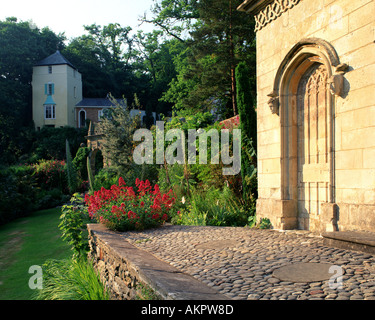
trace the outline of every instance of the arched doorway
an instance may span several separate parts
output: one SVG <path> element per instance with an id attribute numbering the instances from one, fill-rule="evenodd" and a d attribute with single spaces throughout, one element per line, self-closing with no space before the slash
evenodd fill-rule
<path id="1" fill-rule="evenodd" d="M 80 110 L 79 115 L 79 128 L 84 128 L 86 125 L 86 111 L 84 110 Z"/>
<path id="2" fill-rule="evenodd" d="M 329 161 L 329 147 L 333 139 L 330 139 L 330 129 L 333 119 L 330 115 L 332 100 L 328 84 L 328 76 L 326 68 L 323 64 L 316 62 L 304 73 L 299 82 L 297 93 L 297 205 L 298 228 L 308 230 L 310 229 L 310 223 L 314 223 L 314 220 L 318 220 L 321 213 L 321 204 L 329 202 L 330 187 L 331 179 L 331 167 Z"/>
<path id="3" fill-rule="evenodd" d="M 327 230 L 326 225 L 334 223 L 335 217 L 335 129 L 334 116 L 335 94 L 339 95 L 341 91 L 342 80 L 341 67 L 338 57 L 332 46 L 323 40 L 315 39 L 306 39 L 297 44 L 286 57 L 279 68 L 275 81 L 273 92 L 268 96 L 272 97 L 269 102 L 272 112 L 280 114 L 281 140 L 281 195 L 283 203 L 283 209 L 282 216 L 292 220 L 295 228 L 314 231 Z"/>

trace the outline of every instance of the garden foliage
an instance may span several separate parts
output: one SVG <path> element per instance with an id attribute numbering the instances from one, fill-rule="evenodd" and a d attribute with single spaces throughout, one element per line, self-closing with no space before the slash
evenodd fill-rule
<path id="1" fill-rule="evenodd" d="M 83 256 L 87 253 L 88 249 L 88 245 L 87 232 L 84 231 L 88 229 L 87 228 L 88 217 L 86 213 L 87 209 L 84 207 L 83 198 L 77 193 L 72 196 L 69 203 L 62 206 L 59 227 L 62 232 L 62 238 L 68 242 L 72 246 L 71 248 L 73 252 L 73 257 Z"/>
<path id="2" fill-rule="evenodd" d="M 241 174 L 229 176 L 224 176 L 222 172 L 223 163 L 215 164 L 210 161 L 212 152 L 211 139 L 208 137 L 207 150 L 207 164 L 199 164 L 200 149 L 198 138 L 196 142 L 197 150 L 197 159 L 196 164 L 167 164 L 160 166 L 158 174 L 158 184 L 162 190 L 173 190 L 178 200 L 177 205 L 180 212 L 172 218 L 172 222 L 178 224 L 208 225 L 223 226 L 242 226 L 247 225 L 251 217 L 255 215 L 255 197 L 244 197 L 243 181 Z M 207 113 L 182 111 L 177 113 L 165 125 L 165 131 L 176 128 L 184 130 L 186 137 L 190 129 L 210 131 L 212 129 L 220 131 L 222 127 L 221 123 L 215 122 L 212 113 Z M 255 153 L 249 141 L 245 140 L 242 151 L 248 157 L 253 165 Z M 256 190 L 256 167 L 252 166 L 252 174 L 245 176 L 246 183 Z M 232 145 L 232 137 L 230 133 L 230 145 Z M 166 147 L 173 142 L 166 142 Z M 185 203 L 180 203 L 183 198 Z M 189 152 L 186 145 L 185 150 Z M 219 150 L 220 160 L 221 155 Z"/>
<path id="3" fill-rule="evenodd" d="M 76 259 L 56 260 L 47 260 L 42 267 L 43 267 L 43 289 L 36 292 L 35 299 L 38 300 L 109 300 L 110 296 L 104 285 L 101 281 L 98 273 L 94 268 L 91 262 L 84 257 L 80 257 Z"/>
<path id="4" fill-rule="evenodd" d="M 33 211 L 50 208 L 60 205 L 69 199 L 67 195 L 65 169 L 64 161 L 50 160 L 42 160 L 37 163 L 32 165 L 19 165 L 0 169 L 0 202 L 0 225 L 11 221 L 20 217 L 26 216 Z"/>
<path id="5" fill-rule="evenodd" d="M 93 195 L 85 195 L 85 202 L 88 207 L 89 216 L 96 221 L 105 225 L 110 229 L 119 231 L 136 230 L 141 230 L 159 226 L 169 219 L 174 210 L 174 205 L 176 200 L 171 189 L 166 193 L 162 193 L 157 185 L 152 186 L 148 180 L 144 181 L 136 180 L 136 188 L 126 186 L 125 181 L 119 177 L 119 183 L 114 185 L 109 189 L 102 187 L 100 191 L 95 191 Z"/>
<path id="6" fill-rule="evenodd" d="M 126 100 L 118 101 L 111 96 L 110 99 L 114 105 L 102 118 L 98 126 L 98 130 L 106 136 L 102 144 L 103 156 L 111 163 L 111 167 L 115 169 L 123 177 L 131 168 L 133 163 L 132 159 L 133 143 L 133 135 L 135 131 L 140 125 L 140 121 L 139 117 L 131 117 Z"/>
<path id="7" fill-rule="evenodd" d="M 237 91 L 237 96 L 238 108 L 240 119 L 241 138 L 242 143 L 241 164 L 241 170 L 243 193 L 243 199 L 249 201 L 257 199 L 257 186 L 256 175 L 257 171 L 256 164 L 256 153 L 257 131 L 256 112 L 254 106 L 255 102 L 251 94 L 250 71 L 245 62 L 240 62 L 236 69 Z"/>

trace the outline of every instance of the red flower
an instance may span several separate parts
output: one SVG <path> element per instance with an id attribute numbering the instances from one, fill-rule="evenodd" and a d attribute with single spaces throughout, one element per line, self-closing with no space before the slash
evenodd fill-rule
<path id="1" fill-rule="evenodd" d="M 124 185 L 125 187 L 126 184 L 123 178 L 121 176 L 119 179 L 119 185 L 120 187 Z"/>
<path id="2" fill-rule="evenodd" d="M 97 220 L 98 222 L 106 224 L 110 223 L 110 227 L 114 228 L 126 226 L 126 230 L 133 229 L 141 229 L 161 224 L 168 219 L 167 212 L 171 210 L 175 201 L 173 190 L 170 190 L 166 193 L 161 193 L 158 185 L 152 186 L 149 180 L 143 181 L 136 179 L 136 190 L 131 187 L 126 187 L 123 179 L 119 177 L 119 183 L 110 187 L 108 190 L 104 188 L 94 192 L 94 195 L 85 195 L 85 202 L 88 208 L 88 212 L 90 217 Z"/>

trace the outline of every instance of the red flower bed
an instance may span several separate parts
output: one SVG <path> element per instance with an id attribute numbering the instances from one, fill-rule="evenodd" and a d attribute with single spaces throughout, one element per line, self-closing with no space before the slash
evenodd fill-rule
<path id="1" fill-rule="evenodd" d="M 131 187 L 127 187 L 123 179 L 120 177 L 118 185 L 112 185 L 110 189 L 103 188 L 92 195 L 85 195 L 85 201 L 90 217 L 100 223 L 104 224 L 110 229 L 119 231 L 136 230 L 141 230 L 159 226 L 169 219 L 170 214 L 174 208 L 175 200 L 172 189 L 167 193 L 162 194 L 157 184 L 153 188 L 148 180 L 144 181 L 136 180 L 136 190 Z"/>

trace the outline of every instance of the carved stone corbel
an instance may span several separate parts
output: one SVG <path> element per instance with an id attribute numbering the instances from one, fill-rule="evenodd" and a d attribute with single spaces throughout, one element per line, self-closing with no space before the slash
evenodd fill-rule
<path id="1" fill-rule="evenodd" d="M 275 92 L 271 92 L 273 93 L 268 94 L 268 97 L 270 97 L 270 101 L 269 99 L 268 104 L 271 110 L 272 114 L 276 114 L 279 115 L 279 96 Z"/>
<path id="2" fill-rule="evenodd" d="M 330 80 L 329 78 L 330 91 L 332 95 L 341 96 L 342 96 L 344 87 L 344 75 L 348 69 L 348 65 L 346 64 L 341 64 L 336 67 L 335 74 L 331 76 Z"/>

